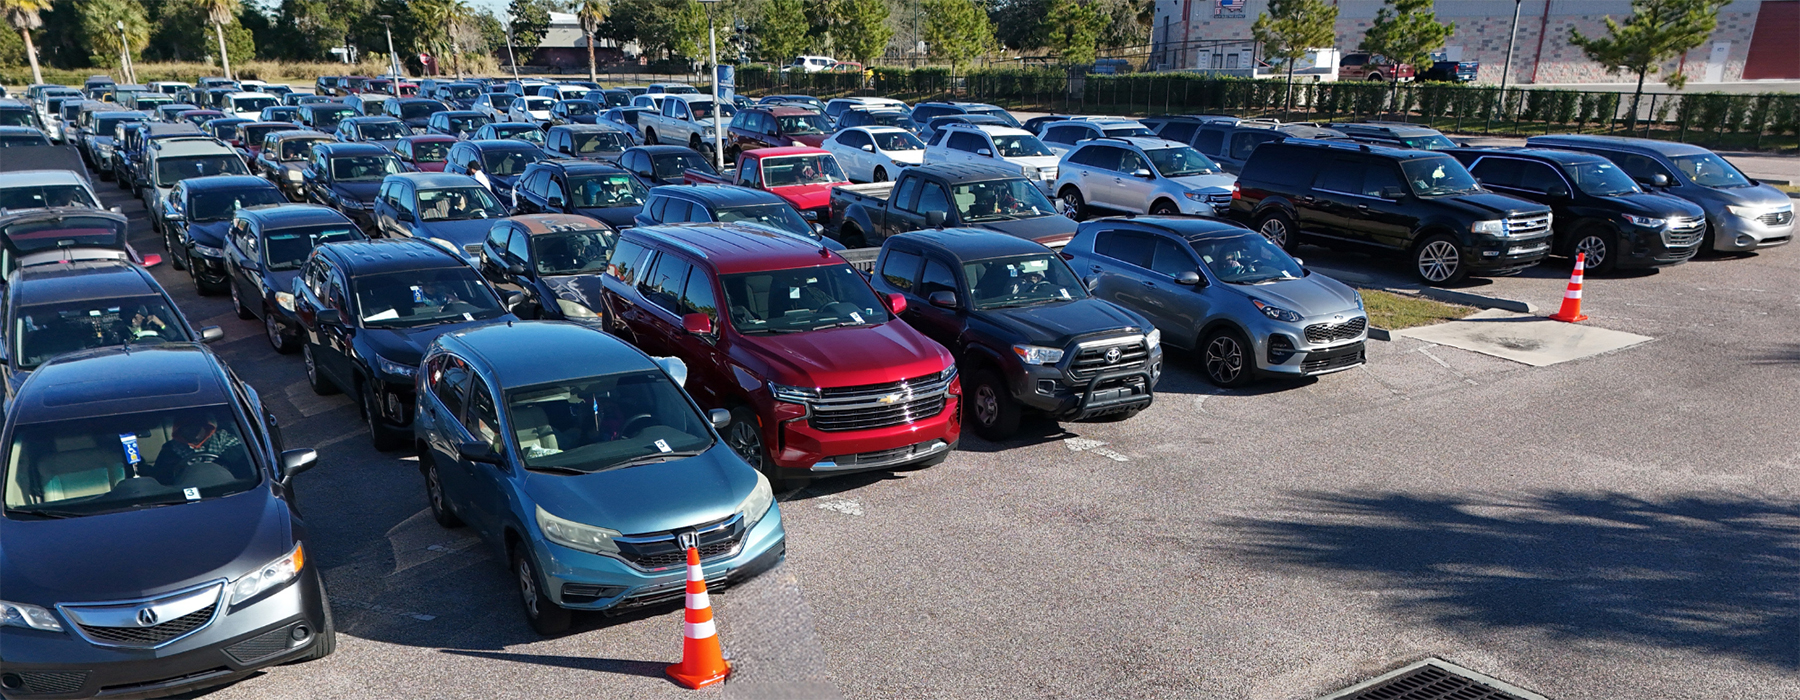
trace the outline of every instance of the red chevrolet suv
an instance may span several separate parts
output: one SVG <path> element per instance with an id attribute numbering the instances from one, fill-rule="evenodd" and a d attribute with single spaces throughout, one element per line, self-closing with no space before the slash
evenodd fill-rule
<path id="1" fill-rule="evenodd" d="M 809 242 L 755 224 L 650 225 L 623 230 L 610 255 L 602 285 L 612 331 L 652 355 L 680 357 L 690 369 L 686 388 L 701 406 L 729 410 L 731 419 L 720 432 L 745 460 L 776 482 L 793 487 L 815 476 L 941 463 L 959 441 L 961 387 L 951 353 L 897 317 L 906 304 L 900 295 L 878 295 L 842 257 Z"/>

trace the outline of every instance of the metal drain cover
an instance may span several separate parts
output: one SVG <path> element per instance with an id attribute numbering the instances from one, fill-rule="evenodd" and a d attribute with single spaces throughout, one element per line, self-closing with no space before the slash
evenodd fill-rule
<path id="1" fill-rule="evenodd" d="M 1325 697 L 1320 700 L 1549 700 L 1543 696 L 1437 658 L 1429 658 Z"/>

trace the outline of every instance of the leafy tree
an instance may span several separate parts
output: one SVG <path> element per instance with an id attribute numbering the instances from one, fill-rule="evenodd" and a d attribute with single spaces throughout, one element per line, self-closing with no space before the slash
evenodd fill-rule
<path id="1" fill-rule="evenodd" d="M 924 0 L 925 26 L 923 34 L 930 55 L 951 62 L 954 71 L 965 66 L 974 59 L 987 53 L 994 45 L 993 27 L 986 13 L 971 0 Z"/>
<path id="2" fill-rule="evenodd" d="M 1097 3 L 1074 0 L 1057 0 L 1044 20 L 1048 27 L 1048 43 L 1065 65 L 1089 65 L 1094 63 L 1099 35 L 1109 19 L 1101 16 Z"/>
<path id="3" fill-rule="evenodd" d="M 1020 51 L 1029 51 L 1049 45 L 1049 31 L 1052 25 L 1044 20 L 1050 13 L 1055 0 L 998 0 L 991 4 L 988 13 L 997 43 L 1007 48 Z"/>
<path id="4" fill-rule="evenodd" d="M 136 0 L 86 0 L 81 3 L 82 26 L 92 50 L 90 60 L 94 66 L 109 67 L 121 67 L 121 56 L 128 51 L 133 56 L 139 55 L 149 42 L 150 26 L 143 6 Z M 122 45 L 120 23 L 124 25 Z"/>
<path id="5" fill-rule="evenodd" d="M 1455 29 L 1454 23 L 1439 23 L 1433 14 L 1434 0 L 1386 0 L 1359 46 L 1360 50 L 1384 56 L 1394 62 L 1411 65 L 1421 72 L 1432 65 L 1431 53 L 1442 48 Z"/>
<path id="6" fill-rule="evenodd" d="M 1097 0 L 1100 4 L 1099 12 L 1106 21 L 1099 37 L 1099 45 L 1108 48 L 1117 48 L 1131 46 L 1140 46 L 1149 42 L 1155 16 L 1155 0 Z"/>
<path id="7" fill-rule="evenodd" d="M 889 23 L 890 10 L 885 0 L 842 0 L 845 11 L 845 18 L 836 44 L 845 54 L 866 65 L 883 54 L 894 33 Z"/>
<path id="8" fill-rule="evenodd" d="M 1635 74 L 1637 79 L 1628 124 L 1635 125 L 1645 77 L 1658 71 L 1661 64 L 1705 43 L 1716 27 L 1718 11 L 1731 0 L 1632 0 L 1633 15 L 1622 26 L 1610 17 L 1605 19 L 1608 35 L 1604 37 L 1588 37 L 1571 28 L 1569 42 L 1582 49 L 1589 58 L 1605 66 L 1609 71 Z M 1664 83 L 1678 89 L 1685 85 L 1685 75 L 1677 71 L 1668 74 Z"/>
<path id="9" fill-rule="evenodd" d="M 763 5 L 753 25 L 751 35 L 757 42 L 757 54 L 761 60 L 782 64 L 788 63 L 806 49 L 809 41 L 804 13 L 803 0 L 770 0 Z"/>
<path id="10" fill-rule="evenodd" d="M 242 8 L 238 0 L 201 0 L 206 11 L 208 20 L 214 26 L 217 36 L 220 59 L 224 77 L 233 78 L 226 42 L 225 25 L 233 23 Z"/>
<path id="11" fill-rule="evenodd" d="M 1287 100 L 1291 108 L 1293 72 L 1297 61 L 1304 57 L 1309 49 L 1329 47 L 1335 44 L 1335 24 L 1339 8 L 1320 0 L 1270 0 L 1267 11 L 1258 17 L 1252 27 L 1253 36 L 1263 47 L 1264 56 L 1285 61 L 1287 70 Z"/>
<path id="12" fill-rule="evenodd" d="M 605 0 L 579 0 L 576 14 L 584 35 L 587 51 L 589 74 L 589 80 L 593 82 L 596 78 L 596 65 L 594 45 L 596 33 L 605 20 L 609 7 Z"/>
<path id="13" fill-rule="evenodd" d="M 20 35 L 32 72 L 34 84 L 42 84 L 43 80 L 36 50 L 29 32 L 42 26 L 41 14 L 51 9 L 53 0 L 0 0 L 0 11 L 4 11 L 8 22 Z"/>
<path id="14" fill-rule="evenodd" d="M 549 13 L 553 6 L 549 0 L 512 0 L 508 10 L 511 16 L 510 26 L 513 45 L 517 51 L 527 57 L 538 47 L 548 30 L 550 22 Z M 530 59 L 521 57 L 521 61 Z"/>

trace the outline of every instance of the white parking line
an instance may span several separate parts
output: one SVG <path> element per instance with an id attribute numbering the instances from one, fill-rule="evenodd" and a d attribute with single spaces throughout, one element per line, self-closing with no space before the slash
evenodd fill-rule
<path id="1" fill-rule="evenodd" d="M 1438 356 L 1430 352 L 1429 348 L 1434 346 L 1426 345 L 1417 349 L 1417 351 L 1431 359 L 1459 378 L 1471 385 L 1478 385 L 1478 382 L 1464 375 Z"/>

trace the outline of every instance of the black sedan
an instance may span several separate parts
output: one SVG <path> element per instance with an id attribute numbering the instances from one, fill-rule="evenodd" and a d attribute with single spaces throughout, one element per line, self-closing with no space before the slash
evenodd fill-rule
<path id="1" fill-rule="evenodd" d="M 314 248 L 322 244 L 364 240 L 364 236 L 355 223 L 335 210 L 315 205 L 288 205 L 267 209 L 244 210 L 237 213 L 224 249 L 225 271 L 235 311 L 240 318 L 263 320 L 266 338 L 277 352 L 285 354 L 297 350 L 299 322 L 295 312 L 293 282 Z"/>
<path id="2" fill-rule="evenodd" d="M 223 256 L 227 231 L 238 210 L 284 204 L 288 201 L 278 187 L 266 180 L 256 176 L 210 176 L 180 181 L 162 204 L 163 238 L 174 268 L 188 270 L 194 281 L 197 292 L 203 295 L 215 294 L 226 290 L 226 273 Z"/>
<path id="3" fill-rule="evenodd" d="M 148 348 L 104 348 L 64 355 L 46 363 L 26 382 L 7 413 L 3 437 L 10 452 L 4 482 L 4 552 L 0 562 L 0 646 L 7 654 L 0 682 L 8 697 L 43 694 L 60 698 L 161 696 L 229 683 L 268 666 L 327 657 L 335 648 L 335 632 L 318 565 L 307 556 L 308 526 L 292 502 L 295 476 L 316 464 L 316 451 L 284 449 L 279 430 L 251 387 L 236 379 L 209 350 L 187 342 Z"/>

